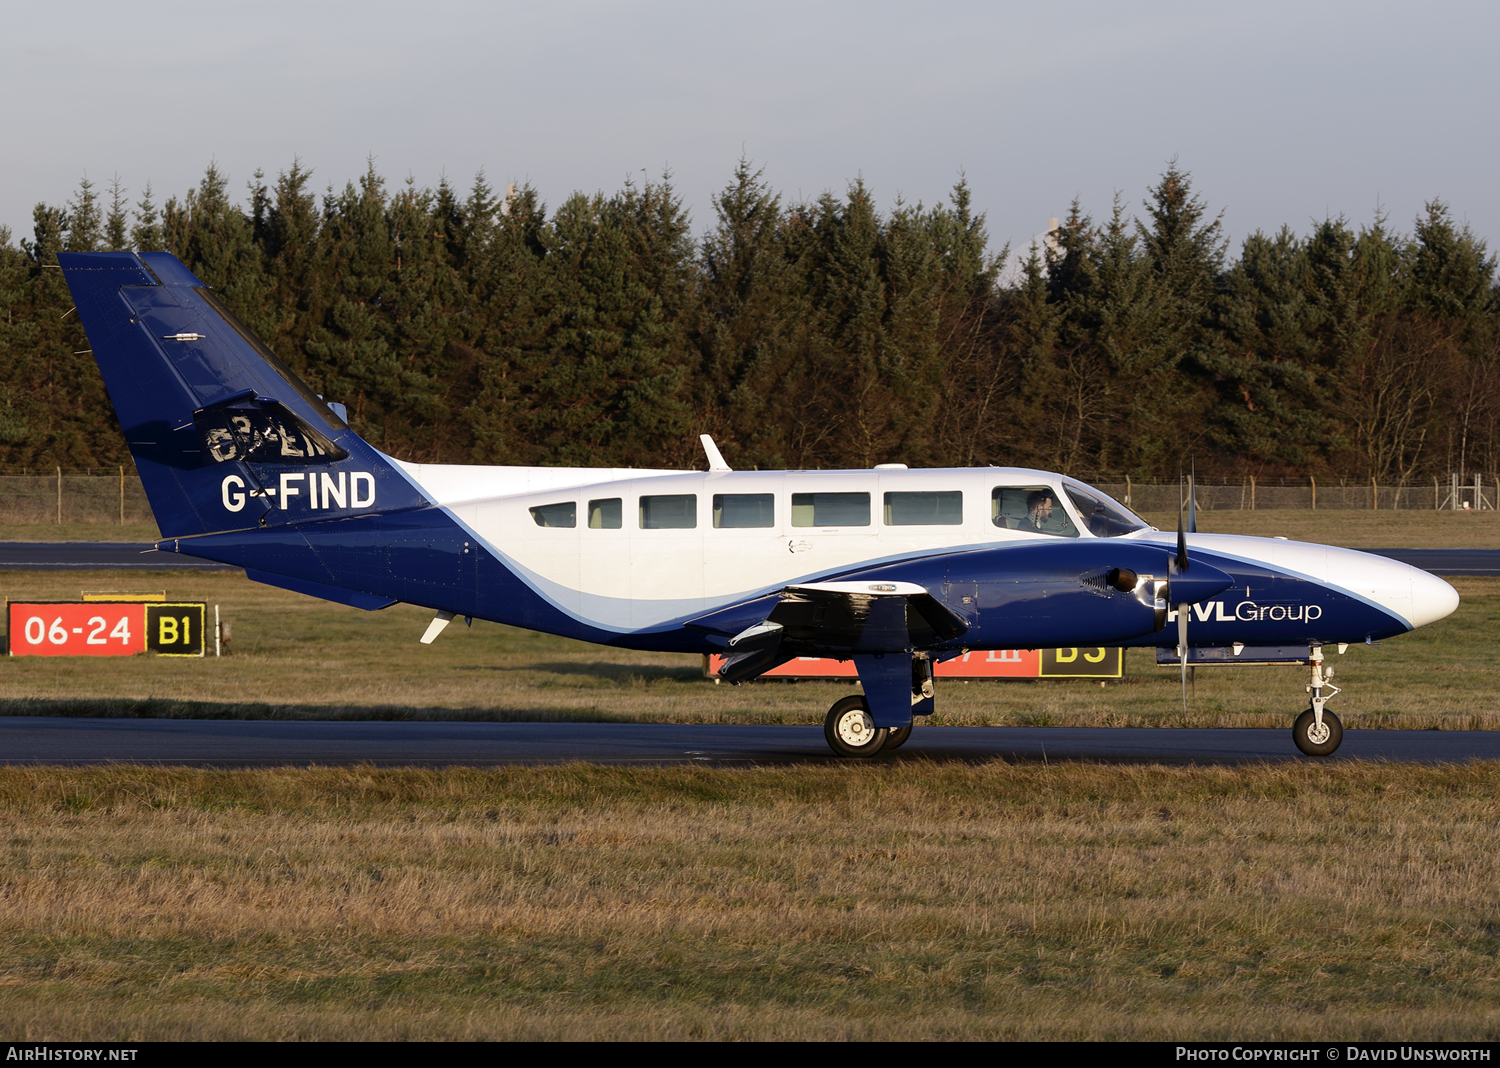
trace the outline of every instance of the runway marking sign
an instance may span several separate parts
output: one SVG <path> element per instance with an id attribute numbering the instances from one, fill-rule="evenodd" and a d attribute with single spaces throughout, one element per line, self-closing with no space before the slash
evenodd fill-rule
<path id="1" fill-rule="evenodd" d="M 934 673 L 939 678 L 1121 678 L 1123 674 L 1123 650 L 1119 648 L 1064 648 L 1039 650 L 990 650 L 969 652 L 937 664 Z M 764 673 L 763 678 L 852 678 L 858 675 L 853 662 L 813 657 L 800 657 Z M 716 654 L 706 658 L 705 676 L 712 677 L 724 660 Z"/>
<path id="2" fill-rule="evenodd" d="M 13 602 L 7 605 L 9 656 L 126 656 L 149 651 L 159 655 L 203 657 L 205 650 L 205 603 L 182 603 L 104 602 L 91 600 L 87 602 Z"/>

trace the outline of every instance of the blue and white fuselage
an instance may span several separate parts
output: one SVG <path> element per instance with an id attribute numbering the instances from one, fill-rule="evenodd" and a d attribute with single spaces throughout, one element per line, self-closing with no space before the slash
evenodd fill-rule
<path id="1" fill-rule="evenodd" d="M 976 550 L 1075 548 L 1083 541 L 1097 554 L 1108 545 L 1172 552 L 1175 535 L 1156 531 L 1110 501 L 1136 528 L 1100 539 L 1080 513 L 1068 489 L 1104 495 L 1051 472 L 1001 468 L 902 470 L 703 472 L 453 466 L 399 464 L 402 471 L 490 554 L 557 611 L 559 632 L 569 629 L 565 619 L 597 632 L 660 634 L 698 617 L 792 586 L 868 571 L 889 575 L 941 567 L 947 584 L 955 567 L 977 584 L 1014 584 L 1017 577 L 1002 556 Z M 1186 536 L 1194 559 L 1211 563 L 1235 579 L 1231 586 L 1193 609 L 1193 645 L 1288 646 L 1376 641 L 1446 617 L 1458 603 L 1450 584 L 1398 561 L 1342 548 L 1267 538 L 1196 534 Z M 1067 517 L 1045 532 L 1010 526 L 992 505 L 1008 488 L 1027 493 L 1046 487 Z M 961 642 L 967 648 L 1013 648 L 1035 637 L 1033 619 L 1012 627 L 979 614 Z M 855 525 L 818 525 L 794 512 L 793 500 L 813 493 L 851 497 Z M 769 498 L 753 526 L 728 526 L 714 499 L 729 496 Z M 955 505 L 940 516 L 901 515 L 885 505 L 887 496 L 941 497 Z M 648 526 L 647 505 L 662 498 L 679 498 L 691 514 L 673 516 L 676 527 Z M 619 501 L 620 525 L 589 524 L 591 502 Z M 1090 601 L 1079 599 L 1068 644 L 1084 644 Z M 1176 632 L 1138 636 L 1121 644 L 1173 646 Z M 548 516 L 565 516 L 571 507 L 572 525 L 542 526 Z"/>

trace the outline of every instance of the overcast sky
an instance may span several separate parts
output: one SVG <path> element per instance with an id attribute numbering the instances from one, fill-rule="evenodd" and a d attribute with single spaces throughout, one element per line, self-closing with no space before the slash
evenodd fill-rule
<path id="1" fill-rule="evenodd" d="M 885 208 L 898 196 L 933 203 L 965 172 L 996 247 L 1028 242 L 1077 195 L 1095 216 L 1105 215 L 1117 190 L 1134 212 L 1169 158 L 1176 156 L 1234 238 L 1287 224 L 1302 232 L 1329 214 L 1366 224 L 1380 204 L 1403 231 L 1428 198 L 1440 197 L 1492 245 L 1500 236 L 1494 108 L 1500 97 L 1500 5 L 1469 0 L 1132 4 L 1117 2 L 733 3 L 692 2 L 406 3 L 87 3 L 6 5 L 0 42 L 6 148 L 0 179 L 0 223 L 29 236 L 34 202 L 64 202 L 84 173 L 101 185 L 117 173 L 134 198 L 149 179 L 160 199 L 194 185 L 213 158 L 240 191 L 258 166 L 272 176 L 300 156 L 320 188 L 358 177 L 370 155 L 388 179 L 433 184 L 444 171 L 461 187 L 482 167 L 494 184 L 531 181 L 552 207 L 574 189 L 616 191 L 627 175 L 670 169 L 701 233 L 742 152 L 790 199 L 839 191 L 861 174 Z"/>

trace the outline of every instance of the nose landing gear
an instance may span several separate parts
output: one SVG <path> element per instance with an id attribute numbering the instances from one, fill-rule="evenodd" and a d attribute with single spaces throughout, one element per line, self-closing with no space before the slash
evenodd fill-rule
<path id="1" fill-rule="evenodd" d="M 1311 696 L 1311 704 L 1295 721 L 1293 729 L 1294 741 L 1298 749 L 1306 755 L 1321 757 L 1331 755 L 1341 744 L 1343 732 L 1342 724 L 1337 715 L 1325 708 L 1325 702 L 1340 692 L 1340 688 L 1332 685 L 1333 669 L 1323 670 L 1324 659 L 1321 646 L 1314 645 L 1309 648 L 1309 662 L 1311 669 L 1311 680 L 1306 689 Z"/>

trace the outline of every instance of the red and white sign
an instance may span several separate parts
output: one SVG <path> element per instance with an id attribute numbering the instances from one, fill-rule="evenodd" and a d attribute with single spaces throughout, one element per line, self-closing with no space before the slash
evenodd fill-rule
<path id="1" fill-rule="evenodd" d="M 11 656 L 105 656 L 132 655 L 145 650 L 145 605 L 141 603 L 86 602 L 82 603 L 12 603 L 8 605 L 9 627 L 9 651 Z"/>
<path id="2" fill-rule="evenodd" d="M 934 673 L 937 678 L 1069 678 L 1073 677 L 1118 678 L 1122 676 L 1123 650 L 1116 648 L 1066 648 L 1041 650 L 995 650 L 973 651 L 936 665 Z M 811 657 L 800 657 L 762 674 L 766 678 L 854 678 L 858 674 L 853 662 Z M 711 655 L 704 674 L 712 676 L 723 662 L 723 656 Z"/>
<path id="3" fill-rule="evenodd" d="M 8 604 L 8 649 L 10 656 L 124 656 L 144 652 L 165 656 L 202 657 L 205 653 L 206 604 L 198 602 L 85 601 L 80 602 L 17 602 Z"/>

